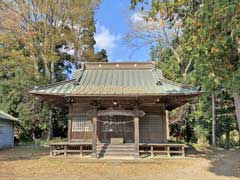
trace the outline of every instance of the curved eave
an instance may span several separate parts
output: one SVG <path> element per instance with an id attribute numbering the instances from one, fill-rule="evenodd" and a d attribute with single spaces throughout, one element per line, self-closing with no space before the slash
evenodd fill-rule
<path id="1" fill-rule="evenodd" d="M 46 90 L 44 89 L 55 87 L 61 85 L 63 85 L 67 83 L 76 81 L 76 79 L 70 79 L 72 80 L 68 80 L 55 83 L 52 84 L 39 86 L 35 88 L 28 91 L 29 94 L 50 94 L 48 93 L 43 93 L 35 92 L 41 90 Z M 58 93 L 55 94 L 58 95 Z"/>
<path id="2" fill-rule="evenodd" d="M 137 97 L 154 96 L 158 97 L 165 96 L 198 96 L 202 94 L 202 92 L 184 93 L 155 93 L 143 94 L 139 93 L 131 94 L 66 94 L 50 93 L 52 94 L 46 93 L 34 92 L 30 92 L 30 94 L 35 95 L 41 95 L 52 96 L 69 97 Z"/>

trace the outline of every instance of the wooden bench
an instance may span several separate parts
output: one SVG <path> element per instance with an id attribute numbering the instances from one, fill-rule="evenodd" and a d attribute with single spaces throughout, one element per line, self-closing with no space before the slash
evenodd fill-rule
<path id="1" fill-rule="evenodd" d="M 51 143 L 49 144 L 50 152 L 50 156 L 55 156 L 61 154 L 67 155 L 67 153 L 79 153 L 80 157 L 81 156 L 84 154 L 90 154 L 92 151 L 92 144 L 90 143 L 86 143 L 68 142 L 61 142 L 59 143 Z"/>

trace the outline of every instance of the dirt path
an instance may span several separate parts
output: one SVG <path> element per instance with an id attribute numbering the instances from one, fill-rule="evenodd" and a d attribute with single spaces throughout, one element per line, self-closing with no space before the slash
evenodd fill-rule
<path id="1" fill-rule="evenodd" d="M 76 156 L 50 158 L 48 155 L 48 150 L 35 148 L 18 147 L 13 149 L 0 151 L 0 180 L 15 179 L 34 179 L 39 180 L 45 179 L 72 180 L 76 179 L 85 180 L 179 180 L 236 180 L 240 180 L 240 151 L 221 151 L 183 158 L 159 158 L 135 160 L 94 160 L 87 158 L 80 158 Z"/>

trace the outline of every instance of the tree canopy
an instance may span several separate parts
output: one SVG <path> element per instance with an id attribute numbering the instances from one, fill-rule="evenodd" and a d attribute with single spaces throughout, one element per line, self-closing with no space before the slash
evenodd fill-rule
<path id="1" fill-rule="evenodd" d="M 240 2 L 236 0 L 229 1 L 227 0 L 212 0 L 208 1 L 200 0 L 188 0 L 174 1 L 166 0 L 162 1 L 158 0 L 139 0 L 131 0 L 132 8 L 140 7 L 140 11 L 145 11 L 146 17 L 146 21 L 150 20 L 155 21 L 161 21 L 162 26 L 158 26 L 159 30 L 165 28 L 166 31 L 170 32 L 174 30 L 177 24 L 180 32 L 178 36 L 172 35 L 168 44 L 163 40 L 155 39 L 155 44 L 153 44 L 151 54 L 152 60 L 157 61 L 159 66 L 163 71 L 166 77 L 179 81 L 193 84 L 195 86 L 201 86 L 203 93 L 195 109 L 184 119 L 193 121 L 193 126 L 208 130 L 211 134 L 211 125 L 209 120 L 211 120 L 211 108 L 210 97 L 212 93 L 216 94 L 217 108 L 217 127 L 225 127 L 220 130 L 218 129 L 217 135 L 220 136 L 225 133 L 229 133 L 229 130 L 237 129 L 237 122 L 234 116 L 234 110 L 232 108 L 234 101 L 238 122 L 239 132 L 240 130 L 240 122 L 239 83 L 239 69 L 240 65 L 239 52 L 240 47 L 239 44 Z M 168 39 L 167 34 L 159 34 Z M 229 114 L 230 111 L 231 117 L 223 114 Z"/>
<path id="2" fill-rule="evenodd" d="M 95 32 L 95 26 L 94 13 L 100 2 L 99 0 L 60 1 L 52 0 L 41 1 L 37 0 L 24 1 L 22 0 L 6 1 L 4 0 L 0 2 L 0 90 L 1 94 L 0 99 L 0 108 L 17 117 L 21 120 L 19 131 L 24 136 L 41 136 L 49 127 L 49 116 L 48 118 L 49 105 L 41 102 L 28 95 L 28 90 L 36 86 L 62 81 L 67 79 L 73 68 L 81 61 L 107 61 L 107 52 L 104 50 L 95 54 L 94 49 L 95 40 L 93 36 Z M 66 109 L 55 109 L 53 113 L 53 120 L 62 115 L 66 114 Z M 63 123 L 62 127 L 66 126 L 66 116 L 58 123 Z"/>

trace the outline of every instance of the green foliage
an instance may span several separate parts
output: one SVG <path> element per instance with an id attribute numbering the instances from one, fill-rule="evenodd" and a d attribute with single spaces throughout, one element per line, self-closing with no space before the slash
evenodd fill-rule
<path id="1" fill-rule="evenodd" d="M 96 53 L 94 59 L 95 62 L 108 62 L 108 60 L 107 51 L 104 49 L 102 49 L 102 50 Z"/>
<path id="2" fill-rule="evenodd" d="M 0 109 L 18 118 L 20 122 L 17 126 L 17 133 L 20 139 L 26 141 L 30 141 L 37 138 L 46 138 L 49 130 L 49 105 L 38 100 L 28 94 L 28 91 L 35 86 L 39 86 L 68 79 L 66 73 L 71 72 L 71 65 L 76 63 L 80 59 L 79 54 L 83 55 L 81 60 L 88 61 L 94 60 L 95 56 L 93 47 L 95 43 L 93 36 L 95 31 L 94 12 L 100 2 L 97 0 L 91 0 L 67 1 L 61 0 L 57 2 L 53 0 L 41 1 L 34 0 L 30 1 L 0 1 L 0 101 Z M 66 109 L 60 107 L 53 110 L 53 135 L 61 137 L 66 137 L 67 124 Z M 76 51 L 73 57 L 66 53 L 62 53 L 58 50 L 64 46 L 68 46 Z M 99 61 L 107 61 L 107 52 L 103 50 L 97 54 L 96 57 Z"/>
<path id="3" fill-rule="evenodd" d="M 158 62 L 157 63 L 157 68 L 161 69 L 163 74 L 166 78 L 171 80 L 178 81 L 182 76 L 180 69 L 180 67 L 176 59 L 173 54 L 169 48 L 166 48 L 162 47 L 160 44 L 156 46 L 151 48 L 151 55 L 152 61 Z"/>
<path id="4" fill-rule="evenodd" d="M 149 16 L 157 21 L 159 13 L 169 29 L 173 28 L 179 20 L 182 22 L 180 27 L 181 35 L 177 37 L 172 36 L 171 46 L 164 46 L 163 42 L 156 41 L 151 51 L 152 60 L 157 61 L 157 65 L 163 72 L 166 78 L 181 82 L 188 83 L 197 86 L 201 86 L 203 93 L 195 107 L 191 111 L 184 119 L 185 123 L 180 122 L 171 126 L 174 128 L 173 135 L 188 136 L 187 129 L 194 129 L 191 141 L 195 141 L 195 138 L 210 141 L 211 137 L 211 94 L 214 92 L 217 97 L 217 112 L 217 139 L 220 145 L 223 137 L 227 140 L 226 135 L 237 129 L 237 122 L 234 116 L 230 117 L 223 115 L 227 113 L 233 114 L 233 109 L 229 108 L 231 105 L 227 104 L 227 109 L 223 109 L 223 105 L 230 101 L 233 102 L 231 98 L 232 91 L 240 88 L 240 60 L 239 56 L 240 42 L 240 33 L 239 29 L 240 19 L 240 1 L 216 0 L 205 1 L 199 0 L 190 1 L 186 0 L 176 1 L 142 0 L 144 1 L 131 1 L 133 8 L 140 6 L 149 9 Z M 179 54 L 180 61 L 171 49 L 173 46 L 175 50 L 182 49 Z M 171 115 L 177 114 L 178 110 Z"/>
<path id="5" fill-rule="evenodd" d="M 207 138 L 209 133 L 208 129 L 203 128 L 199 125 L 196 125 L 194 128 L 195 135 L 198 140 L 198 142 L 197 140 L 198 144 L 206 144 L 208 143 L 208 139 Z"/>
<path id="6" fill-rule="evenodd" d="M 229 144 L 230 142 L 229 146 L 231 147 L 235 147 L 239 146 L 239 135 L 237 130 L 232 130 L 234 131 L 230 131 L 230 137 Z M 220 147 L 225 147 L 226 143 L 225 138 L 226 140 L 226 134 L 222 134 L 222 136 L 218 137 L 217 138 L 217 145 Z"/>

